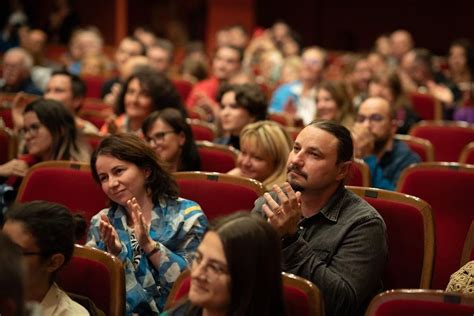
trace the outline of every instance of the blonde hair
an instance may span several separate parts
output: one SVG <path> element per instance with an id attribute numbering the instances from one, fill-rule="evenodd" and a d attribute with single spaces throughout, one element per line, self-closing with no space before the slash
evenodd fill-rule
<path id="1" fill-rule="evenodd" d="M 268 190 L 275 184 L 279 185 L 286 181 L 286 163 L 293 144 L 292 140 L 282 126 L 275 122 L 269 121 L 260 121 L 248 125 L 241 131 L 240 138 L 241 148 L 243 143 L 250 140 L 255 142 L 256 148 L 259 148 L 265 157 L 270 157 L 273 161 L 275 167 L 273 173 L 266 179 L 262 182 Z"/>

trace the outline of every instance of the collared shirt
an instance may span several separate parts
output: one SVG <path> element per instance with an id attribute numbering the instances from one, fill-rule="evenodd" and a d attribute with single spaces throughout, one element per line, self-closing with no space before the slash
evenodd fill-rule
<path id="1" fill-rule="evenodd" d="M 371 176 L 372 187 L 390 190 L 395 190 L 399 178 L 404 169 L 405 169 L 412 164 L 422 161 L 416 153 L 412 152 L 408 146 L 402 141 L 398 140 L 394 140 L 392 150 L 385 152 L 378 162 L 375 155 L 371 155 L 362 159 L 365 161 L 369 168 Z"/>
<path id="2" fill-rule="evenodd" d="M 159 313 L 163 308 L 168 295 L 174 282 L 182 271 L 187 267 L 192 254 L 197 248 L 202 239 L 208 224 L 206 217 L 197 203 L 180 198 L 177 199 L 161 199 L 159 204 L 155 206 L 152 212 L 150 227 L 150 236 L 159 246 L 160 265 L 157 270 L 146 256 L 141 249 L 137 248 L 132 235 L 132 231 L 127 224 L 127 210 L 121 206 L 102 210 L 92 218 L 86 246 L 90 246 L 106 251 L 106 246 L 100 237 L 99 224 L 101 216 L 105 214 L 116 230 L 122 245 L 122 249 L 118 257 L 125 264 L 126 296 L 126 306 L 127 314 L 135 313 L 148 315 Z"/>
<path id="3" fill-rule="evenodd" d="M 43 299 L 40 304 L 42 308 L 42 314 L 45 316 L 90 316 L 89 312 L 82 306 L 76 302 L 75 302 L 63 291 L 58 287 L 56 283 L 53 283 L 47 293 Z"/>
<path id="4" fill-rule="evenodd" d="M 325 309 L 328 316 L 363 315 L 368 304 L 373 297 L 382 290 L 381 276 L 387 260 L 387 252 L 386 229 L 384 221 L 373 207 L 353 193 L 341 186 L 321 210 L 311 217 L 302 219 L 299 223 L 299 236 L 297 240 L 283 249 L 283 271 L 295 274 L 311 281 L 321 290 L 324 300 Z M 262 197 L 256 201 L 254 211 L 261 213 L 261 208 L 265 201 Z M 276 199 L 276 195 L 271 191 L 272 198 Z"/>

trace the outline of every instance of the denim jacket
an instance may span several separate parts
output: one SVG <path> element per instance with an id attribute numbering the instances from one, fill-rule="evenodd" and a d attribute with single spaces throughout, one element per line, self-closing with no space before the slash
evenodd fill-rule
<path id="1" fill-rule="evenodd" d="M 323 208 L 313 216 L 301 219 L 298 230 L 299 236 L 297 240 L 283 249 L 283 271 L 295 274 L 311 281 L 321 290 L 327 316 L 363 315 L 368 304 L 373 297 L 382 290 L 382 283 L 381 278 L 387 259 L 387 251 L 386 229 L 384 221 L 374 208 L 341 185 Z M 254 212 L 261 212 L 261 207 L 265 201 L 262 197 L 255 202 Z M 271 195 L 275 200 L 276 196 L 272 191 Z"/>

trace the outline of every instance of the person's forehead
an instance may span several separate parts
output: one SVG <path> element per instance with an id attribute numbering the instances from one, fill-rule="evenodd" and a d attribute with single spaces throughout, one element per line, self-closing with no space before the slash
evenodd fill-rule
<path id="1" fill-rule="evenodd" d="M 322 59 L 322 55 L 321 51 L 320 51 L 316 49 L 309 49 L 304 52 L 302 56 L 303 58 L 307 58 Z"/>
<path id="2" fill-rule="evenodd" d="M 237 59 L 239 58 L 239 54 L 238 51 L 230 47 L 222 47 L 217 51 L 216 56 L 218 56 L 224 58 L 228 58 Z"/>
<path id="3" fill-rule="evenodd" d="M 362 103 L 359 109 L 359 114 L 375 114 L 388 115 L 390 110 L 390 107 L 388 103 L 382 99 L 369 99 Z"/>
<path id="4" fill-rule="evenodd" d="M 71 86 L 71 80 L 67 75 L 59 74 L 57 75 L 53 75 L 50 80 L 49 83 L 52 84 L 52 83 L 67 87 L 68 88 L 72 87 Z"/>
<path id="5" fill-rule="evenodd" d="M 318 127 L 312 126 L 311 125 L 304 128 L 297 137 L 296 142 L 304 147 L 315 148 L 326 151 L 331 150 L 331 148 L 335 150 L 337 149 L 338 139 L 333 134 Z"/>

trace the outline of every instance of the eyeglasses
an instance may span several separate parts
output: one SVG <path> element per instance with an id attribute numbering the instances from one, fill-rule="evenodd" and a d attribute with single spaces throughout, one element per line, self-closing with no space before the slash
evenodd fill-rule
<path id="1" fill-rule="evenodd" d="M 206 273 L 208 282 L 212 282 L 217 279 L 220 275 L 228 274 L 227 266 L 223 263 L 211 259 L 206 262 L 203 258 L 202 253 L 197 252 L 192 255 L 190 262 L 191 262 L 190 267 L 191 270 L 195 270 L 199 267 L 203 269 Z"/>
<path id="2" fill-rule="evenodd" d="M 369 120 L 370 123 L 377 122 L 377 123 L 382 121 L 385 119 L 384 116 L 383 116 L 379 114 L 373 114 L 369 116 L 358 114 L 356 118 L 356 120 L 358 123 L 362 123 L 366 121 L 367 120 Z"/>
<path id="3" fill-rule="evenodd" d="M 20 130 L 20 134 L 25 135 L 28 133 L 30 133 L 31 136 L 37 136 L 39 129 L 44 125 L 40 123 L 34 123 L 27 127 L 26 126 L 21 129 Z"/>
<path id="4" fill-rule="evenodd" d="M 303 64 L 310 66 L 315 66 L 320 64 L 322 62 L 318 59 L 312 58 L 303 58 L 302 60 Z"/>
<path id="5" fill-rule="evenodd" d="M 156 144 L 159 142 L 163 141 L 166 135 L 172 133 L 176 133 L 176 132 L 172 130 L 170 131 L 158 132 L 153 135 L 149 137 L 147 137 L 147 140 L 151 145 Z"/>

